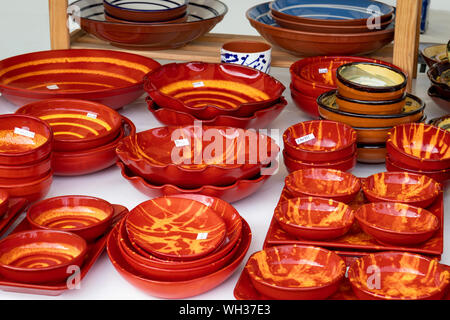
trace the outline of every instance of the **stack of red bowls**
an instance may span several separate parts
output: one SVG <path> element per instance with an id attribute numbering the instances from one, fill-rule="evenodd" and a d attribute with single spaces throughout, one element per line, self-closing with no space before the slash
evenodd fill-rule
<path id="1" fill-rule="evenodd" d="M 155 128 L 137 133 L 121 140 L 116 150 L 123 176 L 135 187 L 143 193 L 150 197 L 165 195 L 195 193 L 215 196 L 230 202 L 236 201 L 245 197 L 256 191 L 270 176 L 274 172 L 270 168 L 271 164 L 276 164 L 276 158 L 279 152 L 279 147 L 273 139 L 265 135 L 252 130 L 229 127 L 187 126 Z"/>
<path id="2" fill-rule="evenodd" d="M 45 196 L 49 191 L 53 178 L 53 172 L 51 168 L 51 157 L 53 138 L 53 132 L 49 125 L 36 117 L 25 115 L 6 114 L 0 116 L 0 188 L 8 192 L 10 197 L 20 197 L 25 198 L 30 201 L 35 201 Z"/>
<path id="3" fill-rule="evenodd" d="M 26 105 L 17 110 L 15 114 L 26 114 L 39 118 L 47 123 L 52 128 L 54 137 L 53 142 L 53 151 L 51 161 L 51 165 L 55 175 L 72 176 L 93 173 L 114 165 L 117 160 L 115 149 L 119 141 L 127 135 L 135 132 L 135 128 L 131 121 L 122 116 L 116 111 L 102 104 L 90 101 L 71 99 L 50 99 L 34 102 Z"/>
<path id="4" fill-rule="evenodd" d="M 263 72 L 248 67 L 232 64 L 221 64 L 197 62 L 173 63 L 164 65 L 146 76 L 144 87 L 149 96 L 147 100 L 149 109 L 160 122 L 166 125 L 192 125 L 196 122 L 201 122 L 205 125 L 231 126 L 242 128 L 261 128 L 265 127 L 278 116 L 287 103 L 282 94 L 285 88 L 281 82 Z"/>
<path id="5" fill-rule="evenodd" d="M 404 171 L 426 175 L 439 182 L 443 183 L 450 179 L 450 132 L 431 125 L 420 123 L 410 123 L 397 126 L 390 130 L 386 144 L 387 149 L 386 164 L 387 171 Z"/>
<path id="6" fill-rule="evenodd" d="M 179 299 L 197 295 L 213 289 L 228 278 L 238 267 L 248 250 L 251 240 L 251 231 L 247 223 L 231 205 L 221 199 L 202 195 L 186 194 L 152 199 L 137 206 L 118 224 L 110 236 L 107 243 L 108 254 L 117 271 L 132 284 L 153 296 Z"/>
<path id="7" fill-rule="evenodd" d="M 291 172 L 298 170 L 310 168 L 328 168 L 346 171 L 350 170 L 356 165 L 356 132 L 348 125 L 339 122 L 324 120 L 312 120 L 296 124 L 286 129 L 283 135 L 284 148 L 283 152 L 284 162 L 288 171 Z"/>

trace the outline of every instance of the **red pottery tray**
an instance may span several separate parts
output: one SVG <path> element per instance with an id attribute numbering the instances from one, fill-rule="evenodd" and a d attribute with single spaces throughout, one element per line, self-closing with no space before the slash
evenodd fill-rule
<path id="1" fill-rule="evenodd" d="M 440 228 L 430 239 L 425 242 L 418 245 L 406 247 L 380 244 L 370 235 L 363 232 L 356 221 L 345 235 L 337 239 L 316 241 L 296 238 L 285 231 L 281 228 L 273 216 L 264 243 L 264 247 L 279 245 L 296 244 L 318 246 L 333 250 L 352 251 L 354 256 L 359 256 L 363 251 L 367 252 L 382 251 L 404 251 L 436 257 L 440 259 L 443 249 L 443 232 L 444 218 L 443 195 L 441 190 L 434 203 L 426 209 L 437 216 L 440 222 Z M 349 204 L 354 210 L 363 204 L 368 202 L 361 190 L 355 200 Z M 278 204 L 291 197 L 285 187 L 281 194 L 280 200 Z"/>
<path id="2" fill-rule="evenodd" d="M 62 294 L 64 291 L 69 290 L 66 282 L 50 284 L 35 284 L 21 283 L 9 280 L 1 276 L 0 277 L 0 290 L 14 292 L 32 294 L 37 294 L 55 296 Z M 81 266 L 80 281 L 84 278 L 95 262 L 99 257 L 105 248 L 107 239 L 110 232 L 116 223 L 120 221 L 128 212 L 128 209 L 120 205 L 114 205 L 114 216 L 110 227 L 105 234 L 94 242 L 88 243 L 88 251 L 83 265 Z M 23 219 L 21 223 L 11 232 L 13 233 L 31 229 L 30 228 L 26 219 Z"/>
<path id="3" fill-rule="evenodd" d="M 23 211 L 24 208 L 28 205 L 28 201 L 26 199 L 22 198 L 14 198 L 9 200 L 9 206 L 7 212 L 1 217 L 0 218 L 0 237 L 1 237 L 7 232 L 9 228 Z"/>

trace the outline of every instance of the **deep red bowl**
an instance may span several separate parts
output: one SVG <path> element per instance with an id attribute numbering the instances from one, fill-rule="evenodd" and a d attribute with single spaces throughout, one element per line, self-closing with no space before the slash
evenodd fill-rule
<path id="1" fill-rule="evenodd" d="M 313 120 L 298 123 L 287 128 L 283 134 L 284 149 L 289 156 L 297 160 L 311 162 L 334 162 L 352 156 L 356 150 L 356 132 L 349 126 L 339 122 L 323 120 Z"/>
<path id="2" fill-rule="evenodd" d="M 307 169 L 312 168 L 325 168 L 339 170 L 344 171 L 348 171 L 354 168 L 356 164 L 357 160 L 357 155 L 356 153 L 347 158 L 334 162 L 309 162 L 297 160 L 287 155 L 285 151 L 283 153 L 284 163 L 289 173 L 299 170 Z"/>
<path id="3" fill-rule="evenodd" d="M 195 125 L 182 127 L 162 127 L 140 132 L 121 140 L 117 147 L 116 152 L 121 161 L 135 174 L 154 184 L 173 184 L 181 188 L 197 188 L 205 185 L 224 186 L 233 184 L 239 180 L 251 178 L 259 173 L 263 167 L 271 162 L 278 154 L 279 148 L 275 141 L 268 136 L 252 131 L 230 127 L 212 127 Z"/>
<path id="4" fill-rule="evenodd" d="M 0 179 L 30 179 L 30 178 L 43 176 L 51 170 L 51 154 L 47 158 L 35 163 L 22 165 L 0 165 Z"/>
<path id="5" fill-rule="evenodd" d="M 81 266 L 87 251 L 87 245 L 84 239 L 72 233 L 60 231 L 38 230 L 31 230 L 12 234 L 0 241 L 0 274 L 6 278 L 19 282 L 32 283 L 45 283 L 63 281 L 74 272 L 69 268 L 73 266 Z"/>
<path id="6" fill-rule="evenodd" d="M 9 196 L 8 192 L 5 191 L 0 189 L 0 217 L 4 216 L 4 215 L 8 209 L 9 205 Z"/>
<path id="7" fill-rule="evenodd" d="M 43 200 L 35 204 L 28 209 L 26 218 L 31 227 L 37 229 L 67 231 L 78 235 L 88 241 L 93 241 L 104 233 L 110 225 L 113 217 L 114 209 L 110 203 L 102 199 L 88 196 L 74 195 L 67 195 Z"/>
<path id="8" fill-rule="evenodd" d="M 262 128 L 266 128 L 270 123 L 276 119 L 281 112 L 286 107 L 287 102 L 283 96 L 271 106 L 257 111 L 252 116 L 246 117 L 240 117 L 224 115 L 220 115 L 210 120 L 200 120 L 188 113 L 183 112 L 157 106 L 148 96 L 146 100 L 147 102 L 149 111 L 153 114 L 158 121 L 163 124 L 169 126 L 186 126 L 193 125 L 200 122 L 204 125 L 209 126 L 227 126 L 246 129 L 251 128 L 255 129 Z"/>
<path id="9" fill-rule="evenodd" d="M 446 292 L 450 280 L 449 273 L 442 268 L 437 259 L 432 259 L 421 255 L 403 252 L 381 252 L 369 254 L 355 261 L 350 267 L 348 271 L 348 277 L 353 290 L 359 299 L 368 300 L 390 299 L 401 300 L 440 300 Z"/>
<path id="10" fill-rule="evenodd" d="M 425 208 L 432 204 L 440 192 L 441 190 L 439 183 L 425 175 L 403 172 L 381 172 L 368 177 L 362 181 L 362 189 L 367 199 L 372 202 L 398 202 L 420 207 Z"/>
<path id="11" fill-rule="evenodd" d="M 48 123 L 52 129 L 54 137 L 53 142 L 53 151 L 70 151 L 85 150 L 104 145 L 113 140 L 118 134 L 122 125 L 122 119 L 119 113 L 104 105 L 94 102 L 84 100 L 70 99 L 51 99 L 34 102 L 26 105 L 17 110 L 15 114 L 27 114 L 41 119 Z"/>
<path id="12" fill-rule="evenodd" d="M 285 185 L 288 191 L 295 197 L 310 196 L 329 198 L 341 202 L 348 203 L 352 201 L 360 190 L 361 186 L 360 180 L 352 174 L 338 170 L 322 168 L 313 168 L 309 169 L 299 170 L 289 174 L 285 179 Z"/>
<path id="13" fill-rule="evenodd" d="M 111 142 L 102 146 L 86 150 L 67 152 L 52 152 L 52 168 L 54 171 L 55 175 L 64 176 L 75 176 L 88 174 L 100 171 L 113 165 L 117 160 L 116 149 L 121 139 L 125 136 L 134 135 L 136 131 L 134 124 L 128 119 L 122 116 L 123 120 L 122 129 L 118 136 Z"/>
<path id="14" fill-rule="evenodd" d="M 5 114 L 0 116 L 0 165 L 23 165 L 38 162 L 48 157 L 52 149 L 52 144 L 53 136 L 52 129 L 43 121 L 35 117 L 26 115 Z"/>
<path id="15" fill-rule="evenodd" d="M 26 198 L 29 202 L 33 202 L 38 200 L 46 196 L 50 189 L 51 185 L 53 181 L 53 171 L 49 171 L 49 172 L 35 179 L 28 180 L 27 182 L 18 182 L 14 184 L 8 183 L 0 184 L 0 189 L 3 189 L 8 192 L 11 198 Z"/>
<path id="16" fill-rule="evenodd" d="M 188 1 L 163 1 L 159 0 L 151 2 L 145 1 L 139 1 L 131 2 L 131 5 L 136 4 L 139 8 L 133 8 L 129 6 L 129 3 L 125 2 L 124 4 L 120 3 L 114 3 L 117 1 L 108 0 L 104 0 L 103 3 L 105 11 L 116 17 L 123 19 L 136 21 L 137 22 L 164 22 L 178 17 L 182 15 L 186 12 Z M 143 5 L 139 6 L 139 2 L 143 2 Z M 156 9 L 157 5 L 160 9 Z M 153 5 L 150 9 L 149 7 Z"/>
<path id="17" fill-rule="evenodd" d="M 310 117 L 315 118 L 319 118 L 318 105 L 315 97 L 312 97 L 301 92 L 294 88 L 292 84 L 290 85 L 291 97 L 295 105 L 302 111 L 308 114 Z"/>
<path id="18" fill-rule="evenodd" d="M 244 117 L 252 116 L 257 111 L 269 107 L 279 100 L 285 88 L 281 82 L 261 71 L 251 68 L 234 64 L 207 63 L 201 62 L 190 62 L 186 63 L 175 63 L 167 64 L 148 74 L 145 79 L 144 88 L 154 102 L 161 107 L 188 113 L 199 119 L 208 120 L 220 115 Z"/>
<path id="19" fill-rule="evenodd" d="M 345 262 L 338 255 L 331 251 L 318 247 L 295 245 L 283 245 L 281 246 L 270 247 L 251 255 L 245 267 L 246 270 L 255 289 L 261 293 L 273 299 L 288 300 L 318 300 L 325 299 L 336 291 L 345 274 L 346 269 Z"/>
<path id="20" fill-rule="evenodd" d="M 334 239 L 346 234 L 352 225 L 354 220 L 354 213 L 352 209 L 344 203 L 325 198 L 313 197 L 302 197 L 300 198 L 291 198 L 279 204 L 275 210 L 275 219 L 283 230 L 301 239 L 321 240 Z"/>
<path id="21" fill-rule="evenodd" d="M 355 213 L 355 217 L 359 223 L 363 231 L 371 235 L 377 240 L 381 242 L 396 245 L 414 245 L 426 241 L 439 229 L 440 225 L 438 218 L 430 212 L 422 208 L 416 207 L 401 203 L 385 202 L 373 202 L 375 203 L 366 204 L 360 207 Z"/>
<path id="22" fill-rule="evenodd" d="M 69 49 L 67 50 L 54 50 L 30 53 L 16 56 L 0 61 L 0 93 L 9 101 L 19 106 L 38 100 L 57 98 L 70 99 L 80 99 L 94 101 L 108 106 L 114 109 L 118 109 L 134 101 L 143 94 L 143 78 L 145 74 L 161 65 L 154 60 L 140 55 L 110 50 L 84 49 Z"/>
<path id="23" fill-rule="evenodd" d="M 406 164 L 407 166 L 421 170 L 441 170 L 450 168 L 450 132 L 441 129 L 434 126 L 421 123 L 411 123 L 396 126 L 389 131 L 386 146 L 389 157 L 394 161 Z"/>
<path id="24" fill-rule="evenodd" d="M 142 276 L 139 272 L 127 263 L 120 253 L 117 242 L 119 224 L 115 227 L 108 238 L 107 245 L 107 253 L 115 269 L 131 284 L 141 290 L 153 296 L 169 299 L 182 299 L 198 295 L 209 291 L 218 286 L 230 277 L 234 273 L 241 263 L 245 256 L 250 246 L 252 235 L 249 224 L 242 218 L 243 227 L 241 237 L 241 241 L 235 254 L 226 265 L 214 272 L 198 278 L 182 281 L 165 281 L 154 278 L 146 277 Z"/>

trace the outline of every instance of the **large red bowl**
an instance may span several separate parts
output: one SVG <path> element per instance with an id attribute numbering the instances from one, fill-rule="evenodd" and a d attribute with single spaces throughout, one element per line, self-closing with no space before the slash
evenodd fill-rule
<path id="1" fill-rule="evenodd" d="M 30 178 L 43 176 L 51 170 L 51 154 L 47 158 L 35 163 L 20 165 L 0 165 L 0 179 L 30 179 Z"/>
<path id="2" fill-rule="evenodd" d="M 150 295 L 168 299 L 182 299 L 198 295 L 209 291 L 218 286 L 230 277 L 239 266 L 243 260 L 250 246 L 252 235 L 249 225 L 243 218 L 242 221 L 243 225 L 241 237 L 241 241 L 235 254 L 226 265 L 214 272 L 207 275 L 189 280 L 179 281 L 165 281 L 151 277 L 144 277 L 138 271 L 128 264 L 121 254 L 117 244 L 117 240 L 119 233 L 119 224 L 115 227 L 108 238 L 107 245 L 107 253 L 113 265 L 120 274 L 123 277 L 134 286 Z"/>
<path id="3" fill-rule="evenodd" d="M 318 300 L 325 299 L 335 292 L 344 277 L 346 268 L 345 263 L 338 255 L 331 251 L 318 247 L 294 245 L 284 245 L 280 246 L 270 247 L 251 255 L 245 267 L 252 283 L 256 290 L 270 298 L 284 300 Z"/>
<path id="4" fill-rule="evenodd" d="M 425 175 L 403 172 L 381 172 L 368 177 L 362 181 L 362 189 L 367 199 L 372 202 L 398 202 L 425 208 L 432 204 L 440 192 L 441 188 L 438 182 Z"/>
<path id="5" fill-rule="evenodd" d="M 302 111 L 308 114 L 310 117 L 315 118 L 319 118 L 318 106 L 316 97 L 312 97 L 294 88 L 292 84 L 290 85 L 291 97 L 295 105 Z"/>
<path id="6" fill-rule="evenodd" d="M 143 76 L 161 65 L 155 60 L 138 55 L 110 50 L 84 49 L 69 49 L 67 50 L 54 50 L 30 53 L 16 56 L 0 61 L 0 91 L 6 99 L 19 106 L 38 100 L 57 98 L 89 100 L 104 104 L 114 109 L 120 108 L 134 101 L 143 94 Z"/>
<path id="7" fill-rule="evenodd" d="M 186 63 L 175 63 L 167 64 L 148 74 L 145 79 L 144 88 L 154 102 L 161 107 L 188 113 L 199 119 L 208 120 L 220 115 L 244 117 L 252 116 L 257 111 L 269 107 L 279 100 L 285 88 L 281 82 L 261 71 L 241 65 L 197 62 L 190 62 Z"/>
<path id="8" fill-rule="evenodd" d="M 301 239 L 322 240 L 333 239 L 342 236 L 349 230 L 353 223 L 354 219 L 354 213 L 352 209 L 344 203 L 325 198 L 313 197 L 302 197 L 298 198 L 291 198 L 279 204 L 275 210 L 274 217 L 283 230 Z"/>
<path id="9" fill-rule="evenodd" d="M 37 201 L 46 196 L 50 189 L 51 185 L 53 181 L 53 171 L 51 170 L 42 176 L 37 177 L 33 179 L 29 179 L 25 182 L 21 182 L 17 180 L 13 183 L 8 182 L 4 181 L 0 184 L 0 188 L 8 192 L 11 198 L 24 198 L 31 202 Z"/>
<path id="10" fill-rule="evenodd" d="M 439 300 L 446 292 L 450 279 L 449 273 L 440 266 L 438 260 L 415 254 L 399 252 L 383 252 L 369 254 L 355 261 L 350 267 L 348 271 L 348 277 L 353 290 L 359 299 L 368 300 L 380 299 L 399 300 Z"/>
<path id="11" fill-rule="evenodd" d="M 60 231 L 36 230 L 13 233 L 0 241 L 0 274 L 6 278 L 19 282 L 32 283 L 45 283 L 63 281 L 72 273 L 70 267 L 75 266 L 80 267 L 87 251 L 87 245 L 84 239 L 72 233 Z"/>
<path id="12" fill-rule="evenodd" d="M 387 154 L 385 164 L 387 171 L 402 171 L 427 176 L 439 183 L 444 183 L 448 180 L 450 180 L 450 169 L 438 170 L 423 170 L 410 168 L 403 164 L 398 162 L 394 161 Z"/>
<path id="13" fill-rule="evenodd" d="M 258 175 L 249 179 L 239 180 L 233 184 L 228 186 L 217 186 L 207 185 L 194 189 L 184 189 L 174 185 L 168 184 L 159 185 L 146 181 L 142 177 L 134 175 L 123 163 L 117 161 L 117 165 L 121 168 L 121 175 L 127 180 L 137 189 L 142 193 L 151 198 L 167 195 L 188 194 L 198 194 L 207 196 L 216 197 L 231 203 L 245 198 L 256 192 L 272 175 Z M 274 164 L 275 168 L 278 164 Z"/>
<path id="14" fill-rule="evenodd" d="M 360 207 L 355 213 L 355 217 L 364 232 L 369 234 L 382 243 L 397 245 L 413 245 L 421 243 L 427 240 L 438 230 L 440 226 L 438 218 L 430 212 L 422 208 L 416 207 L 401 203 L 383 202 L 373 202 L 375 203 L 366 204 Z"/>
<path id="15" fill-rule="evenodd" d="M 410 123 L 396 126 L 389 131 L 386 146 L 389 157 L 394 161 L 406 164 L 409 167 L 415 168 L 419 170 L 441 170 L 450 168 L 450 132 L 441 129 L 434 126 L 421 123 Z"/>
<path id="16" fill-rule="evenodd" d="M 102 146 L 86 150 L 67 152 L 53 152 L 51 165 L 55 175 L 64 176 L 75 176 L 88 174 L 100 171 L 113 165 L 117 160 L 116 149 L 121 139 L 126 136 L 135 134 L 136 129 L 133 123 L 127 118 L 122 116 L 123 122 L 121 131 L 117 137 L 111 142 Z"/>
<path id="17" fill-rule="evenodd" d="M 356 164 L 357 160 L 357 155 L 356 153 L 344 159 L 333 162 L 311 162 L 301 161 L 291 157 L 287 154 L 285 150 L 283 152 L 284 163 L 289 173 L 299 170 L 307 169 L 312 168 L 325 168 L 339 170 L 344 171 L 348 171 L 354 168 Z"/>
<path id="18" fill-rule="evenodd" d="M 149 111 L 153 114 L 158 121 L 163 124 L 169 126 L 186 126 L 193 125 L 200 122 L 204 125 L 209 126 L 227 126 L 247 129 L 248 128 L 258 129 L 261 128 L 266 128 L 271 122 L 275 120 L 285 107 L 288 104 L 284 97 L 280 97 L 280 99 L 271 106 L 257 111 L 252 116 L 246 117 L 239 117 L 235 116 L 221 115 L 209 120 L 200 120 L 188 113 L 157 106 L 148 96 L 147 101 Z"/>
<path id="19" fill-rule="evenodd" d="M 360 190 L 361 186 L 360 180 L 352 174 L 338 170 L 322 168 L 313 168 L 291 172 L 285 179 L 285 185 L 290 194 L 296 197 L 311 196 L 330 198 L 337 201 L 348 203 L 352 201 Z"/>
<path id="20" fill-rule="evenodd" d="M 239 180 L 251 178 L 259 173 L 263 167 L 271 162 L 278 155 L 279 147 L 272 138 L 254 131 L 230 127 L 212 127 L 195 125 L 182 127 L 162 127 L 140 132 L 121 140 L 118 145 L 116 151 L 119 158 L 129 169 L 137 175 L 154 184 L 173 184 L 182 188 L 197 188 L 204 185 L 225 186 L 230 185 Z"/>
<path id="21" fill-rule="evenodd" d="M 284 149 L 289 156 L 297 160 L 311 162 L 332 162 L 344 159 L 353 155 L 356 150 L 356 133 L 353 128 L 345 124 L 339 122 L 323 120 L 313 120 L 298 123 L 287 128 L 283 134 Z"/>
<path id="22" fill-rule="evenodd" d="M 41 119 L 48 123 L 52 129 L 54 138 L 53 141 L 53 151 L 73 151 L 89 149 L 103 145 L 114 139 L 119 133 L 122 123 L 122 119 L 119 113 L 104 105 L 94 102 L 84 100 L 70 99 L 51 99 L 34 102 L 26 105 L 17 110 L 15 114 L 27 114 Z"/>

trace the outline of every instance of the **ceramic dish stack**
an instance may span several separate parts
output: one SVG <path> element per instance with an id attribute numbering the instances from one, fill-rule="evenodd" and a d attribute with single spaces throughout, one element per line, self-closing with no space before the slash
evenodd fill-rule
<path id="1" fill-rule="evenodd" d="M 310 168 L 327 168 L 345 171 L 349 171 L 355 166 L 357 157 L 356 150 L 356 132 L 348 125 L 339 122 L 323 120 L 312 120 L 296 124 L 288 128 L 283 134 L 284 149 L 283 154 L 284 162 L 288 171 L 291 172 L 298 170 Z"/>
<path id="2" fill-rule="evenodd" d="M 51 166 L 51 158 L 53 138 L 53 133 L 51 127 L 43 121 L 35 117 L 26 115 L 5 114 L 0 116 L 0 188 L 6 191 L 11 198 L 25 198 L 30 201 L 35 201 L 45 196 L 49 191 L 53 178 L 53 172 Z"/>
<path id="3" fill-rule="evenodd" d="M 247 11 L 246 16 L 252 26 L 269 42 L 295 55 L 309 56 L 320 55 L 363 55 L 377 50 L 390 43 L 394 38 L 394 7 L 378 2 L 379 1 L 365 0 L 277 0 L 258 4 Z"/>
<path id="4" fill-rule="evenodd" d="M 269 178 L 277 164 L 276 158 L 279 152 L 279 147 L 273 139 L 256 131 L 230 127 L 186 126 L 156 128 L 140 132 L 121 140 L 116 150 L 119 160 L 118 164 L 122 170 L 122 175 L 138 190 L 150 197 L 165 195 L 193 193 L 215 196 L 229 202 L 233 202 L 246 197 L 253 193 Z"/>
<path id="5" fill-rule="evenodd" d="M 162 123 L 166 125 L 193 125 L 200 122 L 204 125 L 230 126 L 244 128 L 260 128 L 265 127 L 278 116 L 287 103 L 282 94 L 285 88 L 281 82 L 263 72 L 248 67 L 232 64 L 221 64 L 197 62 L 175 63 L 167 64 L 150 73 L 146 77 L 144 87 L 149 96 L 148 101 L 148 106 L 153 115 Z"/>
<path id="6" fill-rule="evenodd" d="M 386 155 L 386 148 L 385 143 L 388 131 L 394 126 L 399 124 L 424 121 L 424 112 L 425 104 L 417 97 L 405 92 L 407 77 L 399 68 L 382 64 L 367 62 L 352 62 L 338 67 L 336 71 L 337 90 L 332 90 L 320 95 L 317 100 L 320 116 L 325 119 L 343 122 L 353 127 L 357 133 L 358 153 L 358 161 L 365 163 L 384 163 Z"/>
<path id="7" fill-rule="evenodd" d="M 430 67 L 427 73 L 428 77 L 432 84 L 428 90 L 428 94 L 437 105 L 447 112 L 450 111 L 450 62 L 447 61 L 437 63 Z"/>
<path id="8" fill-rule="evenodd" d="M 396 126 L 389 131 L 388 138 L 386 145 L 387 149 L 386 164 L 387 171 L 403 171 L 421 174 L 428 176 L 441 183 L 445 183 L 450 177 L 450 133 L 446 130 L 441 129 L 432 125 L 420 123 L 410 123 Z"/>
<path id="9" fill-rule="evenodd" d="M 115 149 L 122 138 L 135 133 L 135 128 L 132 122 L 124 117 L 114 110 L 102 104 L 83 100 L 67 99 L 51 99 L 30 103 L 17 110 L 16 114 L 29 115 L 44 120 L 53 130 L 53 151 L 51 161 L 51 166 L 55 175 L 72 176 L 87 174 L 99 171 L 114 165 L 117 160 Z"/>
<path id="10" fill-rule="evenodd" d="M 109 257 L 117 271 L 130 283 L 151 295 L 163 298 L 179 299 L 198 295 L 214 288 L 230 277 L 240 264 L 248 250 L 252 237 L 249 225 L 230 204 L 220 199 L 202 195 L 188 194 L 157 198 L 142 203 L 132 210 L 115 229 L 108 240 L 107 248 Z"/>

